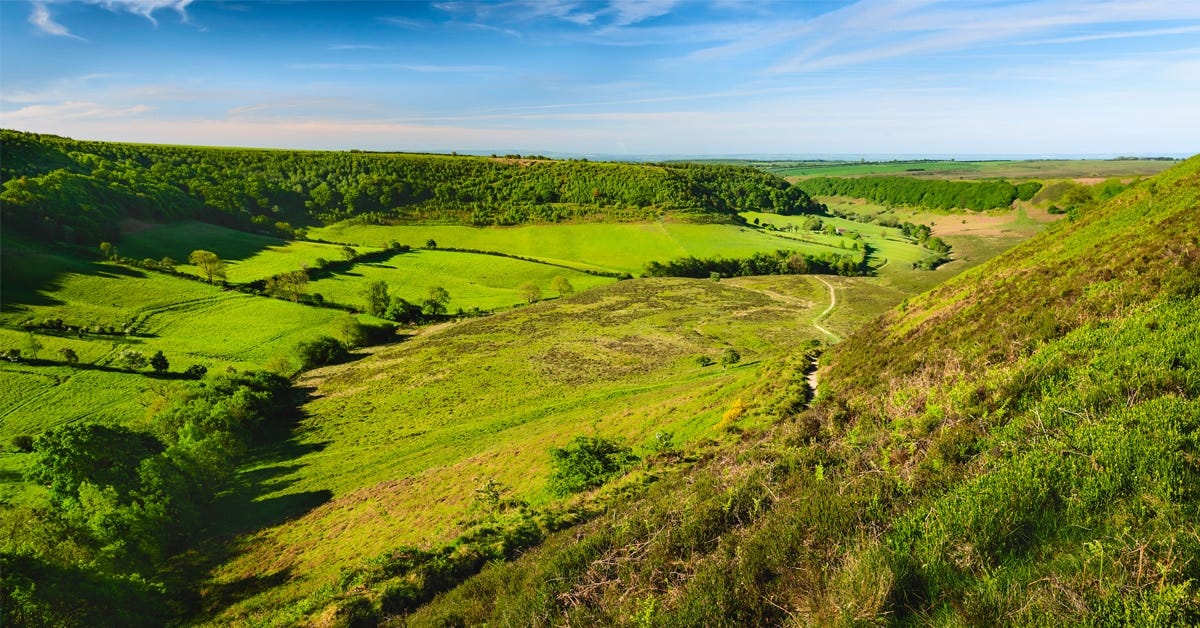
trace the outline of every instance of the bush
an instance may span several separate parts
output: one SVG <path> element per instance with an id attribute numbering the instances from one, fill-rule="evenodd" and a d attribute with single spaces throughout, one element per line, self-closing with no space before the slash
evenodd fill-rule
<path id="1" fill-rule="evenodd" d="M 340 340 L 327 336 L 322 336 L 311 341 L 302 342 L 297 346 L 296 353 L 300 360 L 302 370 L 310 369 L 315 367 L 343 362 L 349 358 L 349 352 L 345 344 Z"/>
<path id="2" fill-rule="evenodd" d="M 192 364 L 183 371 L 184 375 L 189 378 L 196 379 L 202 379 L 207 372 L 207 367 L 200 364 Z"/>
<path id="3" fill-rule="evenodd" d="M 553 469 L 549 482 L 550 490 L 558 495 L 563 496 L 600 486 L 612 478 L 638 462 L 638 457 L 632 453 L 632 449 L 616 441 L 599 437 L 575 436 L 564 448 L 550 448 Z"/>
<path id="4" fill-rule="evenodd" d="M 11 444 L 15 450 L 25 453 L 33 452 L 34 436 L 25 434 L 14 436 L 11 440 Z"/>

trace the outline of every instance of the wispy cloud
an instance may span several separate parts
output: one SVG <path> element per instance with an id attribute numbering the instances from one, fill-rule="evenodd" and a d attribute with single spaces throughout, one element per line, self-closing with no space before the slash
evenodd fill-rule
<path id="1" fill-rule="evenodd" d="M 54 20 L 45 4 L 41 2 L 33 2 L 33 10 L 29 18 L 29 21 L 47 34 L 77 39 L 82 41 L 84 39 L 72 33 L 64 26 Z"/>
<path id="2" fill-rule="evenodd" d="M 1144 30 L 1115 32 L 1046 39 L 1030 41 L 1019 43 L 1027 45 L 1064 44 L 1106 40 L 1148 37 L 1155 37 L 1186 34 L 1200 32 L 1200 24 L 1190 26 Z"/>
<path id="3" fill-rule="evenodd" d="M 101 5 L 112 11 L 124 11 L 144 17 L 153 23 L 158 24 L 152 14 L 161 9 L 175 9 L 184 21 L 188 20 L 186 9 L 194 0 L 87 0 L 93 3 Z"/>
<path id="4" fill-rule="evenodd" d="M 299 63 L 287 65 L 289 69 L 306 70 L 365 71 L 374 70 L 384 70 L 407 71 L 425 73 L 489 73 L 507 71 L 505 67 L 486 65 L 443 65 L 421 64 L 383 63 Z"/>
<path id="5" fill-rule="evenodd" d="M 6 125 L 19 125 L 27 121 L 37 121 L 49 119 L 77 120 L 84 119 L 104 119 L 125 118 L 151 111 L 152 107 L 142 104 L 125 107 L 117 107 L 90 102 L 66 102 L 61 104 L 49 105 L 32 105 L 9 111 L 0 111 L 0 120 Z"/>
<path id="6" fill-rule="evenodd" d="M 83 0 L 89 4 L 98 5 L 115 12 L 123 11 L 144 17 L 157 27 L 157 21 L 152 14 L 161 9 L 173 9 L 177 11 L 182 21 L 187 22 L 189 18 L 186 9 L 194 0 Z M 83 40 L 85 39 L 74 34 L 65 26 L 54 19 L 46 2 L 42 0 L 33 0 L 32 5 L 32 11 L 28 20 L 43 31 L 49 34 Z"/>
<path id="7" fill-rule="evenodd" d="M 680 4 L 680 0 L 607 0 L 603 2 L 584 0 L 511 0 L 499 3 L 451 1 L 435 3 L 434 7 L 454 16 L 473 20 L 474 24 L 486 25 L 504 31 L 496 23 L 518 24 L 548 19 L 602 30 L 614 30 L 639 24 L 648 20 L 668 14 Z"/>

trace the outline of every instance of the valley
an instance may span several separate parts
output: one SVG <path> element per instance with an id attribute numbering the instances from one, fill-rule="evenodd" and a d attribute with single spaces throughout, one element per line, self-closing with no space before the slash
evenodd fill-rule
<path id="1" fill-rule="evenodd" d="M 0 322 L 0 526 L 11 591 L 24 591 L 20 617 L 67 623 L 230 625 L 352 625 L 356 616 L 393 624 L 626 623 L 649 607 L 665 624 L 778 623 L 798 612 L 810 623 L 902 617 L 915 621 L 981 618 L 997 607 L 1024 619 L 1015 597 L 988 588 L 985 564 L 1010 588 L 1045 567 L 1030 551 L 1060 552 L 1083 567 L 1061 570 L 1099 599 L 1112 598 L 1063 530 L 1030 514 L 1043 507 L 1105 530 L 1087 542 L 1158 548 L 1160 587 L 1148 599 L 1180 614 L 1191 568 L 1162 556 L 1165 547 L 1188 547 L 1190 494 L 1170 487 L 1194 474 L 1191 437 L 1169 426 L 1191 424 L 1196 357 L 1192 348 L 1197 224 L 1194 158 L 1146 182 L 1142 163 L 1096 166 L 1119 181 L 1079 184 L 1064 171 L 1033 163 L 1003 207 L 979 210 L 806 192 L 760 170 L 730 166 L 644 165 L 417 156 L 282 152 L 91 143 L 5 131 L 4 221 Z M 1096 465 L 1146 472 L 1118 487 L 1057 455 L 1065 450 Z M 1143 541 L 1113 535 L 1123 519 L 1140 517 L 1157 525 Z M 1110 416 L 1145 437 L 1125 456 L 1106 421 Z M 313 179 L 314 166 L 337 172 L 348 164 L 377 178 Z M 1077 505 L 1066 476 L 1086 474 L 1086 505 Z M 953 512 L 941 528 L 921 527 L 929 508 Z M 564 464 L 586 447 L 609 448 L 597 460 Z M 122 477 L 104 475 L 114 463 L 106 455 L 134 461 Z M 415 171 L 443 185 L 413 194 Z M 503 182 L 508 197 L 465 198 Z M 939 606 L 935 588 L 970 603 Z M 363 191 L 391 200 L 364 210 Z M 584 474 L 585 485 L 562 489 L 570 473 Z M 954 189 L 973 198 L 998 186 Z M 1152 513 L 1136 504 L 1144 498 L 1167 506 Z M 1104 564 L 1135 583 L 1130 566 Z M 112 179 L 115 155 L 129 171 Z M 882 196 L 909 185 L 879 183 Z"/>

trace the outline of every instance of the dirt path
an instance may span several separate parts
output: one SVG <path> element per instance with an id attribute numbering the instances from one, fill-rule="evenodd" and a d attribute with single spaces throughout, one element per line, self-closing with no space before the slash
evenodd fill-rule
<path id="1" fill-rule="evenodd" d="M 827 317 L 835 307 L 837 303 L 837 299 L 834 286 L 819 276 L 814 275 L 814 277 L 829 289 L 830 298 L 830 302 L 828 307 L 814 318 L 812 324 L 816 329 L 829 336 L 833 343 L 840 342 L 841 338 L 836 334 L 820 324 L 820 321 Z"/>
<path id="2" fill-rule="evenodd" d="M 829 306 L 814 318 L 812 323 L 813 327 L 829 336 L 833 343 L 840 342 L 840 337 L 836 334 L 820 324 L 820 321 L 827 317 L 832 311 L 837 303 L 836 292 L 834 286 L 819 276 L 813 276 L 829 289 L 830 299 Z M 806 377 L 807 384 L 812 392 L 812 398 L 815 399 L 817 394 L 819 379 L 818 374 L 819 356 L 813 356 L 811 368 Z"/>

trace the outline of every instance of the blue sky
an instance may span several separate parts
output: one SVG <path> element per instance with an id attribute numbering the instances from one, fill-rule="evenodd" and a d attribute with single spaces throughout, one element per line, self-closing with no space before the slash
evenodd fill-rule
<path id="1" fill-rule="evenodd" d="M 0 126 L 91 139 L 239 146 L 430 151 L 506 151 L 617 155 L 852 154 L 1048 155 L 1053 154 L 1189 154 L 1200 150 L 1200 0 L 861 1 L 514 0 L 497 2 L 349 2 L 156 0 L 0 1 Z"/>

